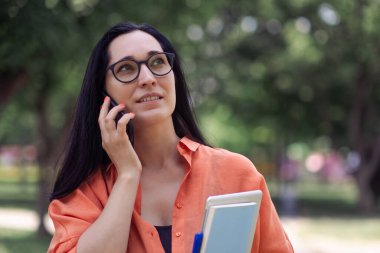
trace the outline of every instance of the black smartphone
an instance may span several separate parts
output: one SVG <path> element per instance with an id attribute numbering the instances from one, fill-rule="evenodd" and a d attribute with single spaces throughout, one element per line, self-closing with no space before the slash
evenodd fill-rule
<path id="1" fill-rule="evenodd" d="M 134 129 L 132 120 L 130 120 L 127 125 L 126 130 L 127 133 L 129 137 L 130 143 L 131 141 L 132 147 L 134 144 Z M 103 94 L 104 96 L 108 96 L 110 99 L 110 106 L 109 110 L 110 110 L 114 107 L 118 105 L 118 104 L 109 94 L 104 91 Z M 118 113 L 115 119 L 116 124 L 124 114 L 128 112 L 125 111 L 122 111 Z"/>

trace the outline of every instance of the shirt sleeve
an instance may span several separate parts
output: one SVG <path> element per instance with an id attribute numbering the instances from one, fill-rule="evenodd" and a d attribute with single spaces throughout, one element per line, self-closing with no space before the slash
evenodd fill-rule
<path id="1" fill-rule="evenodd" d="M 48 253 L 72 253 L 76 252 L 76 246 L 80 237 L 91 224 L 94 223 L 102 211 L 107 200 L 108 196 L 108 189 L 107 184 L 101 172 L 98 172 L 68 196 L 61 199 L 55 199 L 50 203 L 48 211 L 51 218 L 54 224 L 55 231 L 48 250 Z"/>
<path id="2" fill-rule="evenodd" d="M 254 253 L 292 253 L 294 252 L 291 244 L 282 225 L 281 221 L 272 202 L 268 188 L 264 178 L 258 171 L 252 162 L 247 158 L 239 154 L 227 155 L 231 153 L 228 153 L 224 156 L 225 160 L 222 167 L 228 168 L 228 174 L 224 173 L 223 174 L 228 180 L 224 180 L 223 187 L 228 187 L 228 190 L 238 185 L 238 191 L 261 190 L 262 192 L 262 197 L 258 219 L 257 221 L 255 234 L 251 252 Z M 230 173 L 232 167 L 234 172 L 235 173 Z"/>
<path id="3" fill-rule="evenodd" d="M 293 253 L 294 251 L 275 208 L 271 199 L 267 186 L 263 177 L 262 177 L 260 185 L 260 189 L 263 193 L 260 210 L 259 217 L 257 224 L 254 242 L 252 249 L 252 252 L 269 253 Z"/>

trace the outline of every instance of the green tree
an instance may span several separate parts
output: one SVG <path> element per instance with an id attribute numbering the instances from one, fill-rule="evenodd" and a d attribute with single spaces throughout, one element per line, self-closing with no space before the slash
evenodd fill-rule
<path id="1" fill-rule="evenodd" d="M 378 81 L 379 69 L 380 32 L 375 28 L 380 18 L 379 1 L 346 1 L 342 0 L 328 1 L 303 1 L 299 0 L 285 1 L 263 1 L 236 1 L 233 7 L 226 6 L 205 25 L 209 28 L 216 22 L 223 28 L 216 34 L 210 31 L 197 60 L 202 65 L 196 73 L 200 78 L 195 82 L 205 98 L 201 108 L 209 115 L 215 111 L 224 124 L 216 124 L 224 129 L 217 131 L 225 144 L 248 151 L 250 147 L 260 145 L 264 148 L 302 140 L 311 141 L 321 136 L 330 136 L 334 148 L 346 147 L 360 154 L 361 164 L 353 174 L 358 186 L 360 208 L 363 212 L 372 213 L 375 209 L 374 195 L 370 188 L 370 181 L 380 166 L 379 159 L 380 146 L 379 115 L 378 106 L 380 102 Z M 214 125 L 214 119 L 205 117 L 203 123 Z"/>

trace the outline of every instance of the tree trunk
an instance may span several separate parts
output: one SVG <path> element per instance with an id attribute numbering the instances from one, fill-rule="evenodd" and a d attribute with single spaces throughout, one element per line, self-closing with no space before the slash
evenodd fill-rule
<path id="1" fill-rule="evenodd" d="M 44 219 L 47 212 L 47 209 L 49 201 L 49 195 L 51 187 L 50 186 L 48 178 L 49 178 L 48 173 L 45 172 L 52 171 L 51 167 L 47 165 L 43 166 L 43 162 L 39 164 L 40 168 L 39 190 L 37 202 L 37 211 L 39 219 L 39 224 L 37 232 L 38 236 L 44 237 L 45 236 L 49 235 L 44 223 Z"/>
<path id="2" fill-rule="evenodd" d="M 370 181 L 373 173 L 368 173 L 371 171 L 365 166 L 361 166 L 360 170 L 358 172 L 355 177 L 355 179 L 357 183 L 359 196 L 359 200 L 358 202 L 360 210 L 363 214 L 367 215 L 371 215 L 375 213 L 376 206 L 375 203 L 375 198 L 373 193 L 370 188 Z"/>
<path id="3" fill-rule="evenodd" d="M 28 74 L 25 70 L 21 70 L 15 75 L 11 75 L 7 72 L 1 72 L 0 75 L 0 107 L 4 106 L 8 101 L 15 93 L 26 85 L 30 79 Z"/>
<path id="4" fill-rule="evenodd" d="M 49 166 L 49 160 L 51 152 L 52 147 L 51 142 L 50 131 L 47 112 L 48 107 L 49 89 L 49 82 L 50 78 L 49 74 L 45 74 L 44 83 L 41 88 L 40 92 L 38 94 L 36 103 L 37 121 L 39 139 L 38 148 L 38 158 L 39 178 L 38 185 L 39 189 L 37 203 L 37 210 L 38 216 L 40 221 L 38 229 L 38 236 L 44 236 L 48 234 L 48 233 L 44 225 L 44 218 L 47 209 L 49 198 L 48 173 L 50 169 Z"/>
<path id="5" fill-rule="evenodd" d="M 376 207 L 374 195 L 370 188 L 370 182 L 380 162 L 380 134 L 377 139 L 378 140 L 367 134 L 365 124 L 368 119 L 368 114 L 366 113 L 368 109 L 370 100 L 370 95 L 373 89 L 373 83 L 369 78 L 369 74 L 367 70 L 367 66 L 363 63 L 358 64 L 358 74 L 356 82 L 356 86 L 354 92 L 348 125 L 348 135 L 351 148 L 359 153 L 361 157 L 361 164 L 354 176 L 357 184 L 357 188 L 359 193 L 359 197 L 358 201 L 361 212 L 366 214 L 370 214 L 374 212 Z"/>
<path id="6" fill-rule="evenodd" d="M 37 121 L 39 141 L 38 146 L 38 156 L 39 178 L 38 186 L 39 190 L 37 202 L 37 210 L 40 223 L 38 227 L 38 235 L 43 236 L 48 234 L 44 224 L 44 218 L 47 212 L 51 190 L 54 181 L 55 173 L 54 167 L 56 166 L 59 157 L 58 155 L 64 144 L 69 129 L 71 124 L 70 117 L 68 117 L 63 125 L 55 131 L 51 126 L 48 108 L 49 108 L 49 98 L 51 94 L 52 84 L 54 81 L 51 72 L 47 69 L 45 75 L 44 82 L 37 98 L 36 105 Z M 73 107 L 69 107 L 67 112 L 61 112 L 67 115 L 71 115 Z M 61 134 L 53 134 L 58 131 Z"/>
<path id="7" fill-rule="evenodd" d="M 376 209 L 376 199 L 374 193 L 371 189 L 370 184 L 371 180 L 374 176 L 380 164 L 380 133 L 377 138 L 369 148 L 369 152 L 364 149 L 361 155 L 362 159 L 360 167 L 358 171 L 354 175 L 358 187 L 359 197 L 359 201 L 358 201 L 361 212 L 368 215 L 374 214 Z"/>

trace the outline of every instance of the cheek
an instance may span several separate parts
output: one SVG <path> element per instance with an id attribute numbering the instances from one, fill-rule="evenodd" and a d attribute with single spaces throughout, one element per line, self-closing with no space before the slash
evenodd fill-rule
<path id="1" fill-rule="evenodd" d="M 173 89 L 173 94 L 171 98 L 171 102 L 172 112 L 173 113 L 176 106 L 176 98 L 175 89 Z"/>
<path id="2" fill-rule="evenodd" d="M 126 105 L 126 106 L 128 110 L 133 103 L 132 97 L 131 97 L 133 92 L 132 87 L 131 87 L 120 85 L 120 83 L 116 83 L 112 81 L 108 82 L 106 82 L 105 87 L 106 90 L 110 97 L 112 97 L 118 104 L 122 104 L 121 103 Z"/>
<path id="3" fill-rule="evenodd" d="M 176 104 L 176 88 L 174 76 L 173 75 L 172 81 L 170 87 L 170 91 L 171 103 L 173 107 L 173 111 Z"/>

